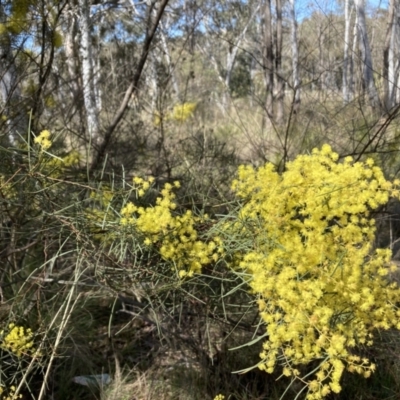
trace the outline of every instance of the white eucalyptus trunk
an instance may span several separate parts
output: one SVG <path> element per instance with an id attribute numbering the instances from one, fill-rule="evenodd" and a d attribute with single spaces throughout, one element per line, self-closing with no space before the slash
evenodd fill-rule
<path id="1" fill-rule="evenodd" d="M 349 79 L 349 69 L 350 65 L 349 60 L 350 36 L 351 24 L 351 17 L 352 13 L 351 11 L 350 0 L 345 0 L 345 29 L 344 50 L 343 67 L 342 86 L 342 90 L 343 100 L 346 105 L 352 98 L 352 89 L 351 82 Z"/>
<path id="2" fill-rule="evenodd" d="M 282 0 L 275 0 L 276 6 L 276 13 L 275 36 L 275 66 L 276 88 L 276 97 L 275 101 L 276 105 L 276 118 L 277 122 L 282 122 L 283 118 L 284 108 L 284 81 L 282 71 L 282 47 L 283 43 L 282 12 Z"/>
<path id="3" fill-rule="evenodd" d="M 102 92 L 100 83 L 101 71 L 100 57 L 100 53 L 99 51 L 96 57 L 96 62 L 95 66 L 96 68 L 94 72 L 93 80 L 94 84 L 94 89 L 95 101 L 97 113 L 100 113 L 102 109 Z"/>
<path id="4" fill-rule="evenodd" d="M 389 7 L 389 16 L 388 27 L 384 57 L 388 57 L 383 61 L 387 70 L 386 76 L 383 77 L 386 79 L 385 92 L 385 104 L 388 110 L 389 110 L 400 101 L 400 87 L 399 89 L 400 76 L 399 72 L 400 66 L 400 53 L 399 49 L 400 41 L 400 6 L 397 1 L 391 0 Z"/>
<path id="5" fill-rule="evenodd" d="M 361 55 L 361 62 L 362 62 L 364 90 L 367 92 L 371 106 L 375 108 L 379 106 L 379 99 L 374 80 L 373 73 L 374 72 L 372 58 L 368 36 L 366 27 L 365 8 L 365 0 L 354 0 L 355 7 L 358 18 L 358 22 L 357 27 L 359 35 L 359 43 Z"/>
<path id="6" fill-rule="evenodd" d="M 172 86 L 176 99 L 180 99 L 180 92 L 178 82 L 176 76 L 175 69 L 172 63 L 172 61 L 168 45 L 165 35 L 163 31 L 163 25 L 160 21 L 160 28 L 159 32 L 162 49 L 167 63 L 168 68 L 168 72 L 171 78 Z"/>
<path id="7" fill-rule="evenodd" d="M 358 15 L 359 14 L 355 13 L 355 20 L 353 28 L 353 40 L 352 47 L 351 56 L 349 59 L 349 65 L 350 63 L 349 70 L 350 75 L 349 80 L 349 91 L 354 94 L 354 90 L 356 83 L 355 61 L 356 56 L 357 52 L 357 48 L 359 39 L 358 22 Z"/>
<path id="8" fill-rule="evenodd" d="M 259 9 L 259 4 L 253 12 L 237 38 L 234 44 L 230 46 L 228 50 L 226 62 L 226 71 L 225 84 L 227 88 L 229 88 L 233 70 L 234 66 L 237 56 L 239 50 L 242 43 L 245 38 L 248 29 L 252 21 L 257 13 Z"/>
<path id="9" fill-rule="evenodd" d="M 264 61 L 263 65 L 264 69 L 264 76 L 266 96 L 265 110 L 267 115 L 267 119 L 272 119 L 274 115 L 273 105 L 274 85 L 274 62 L 273 39 L 273 29 L 271 9 L 271 0 L 265 0 L 264 9 Z"/>
<path id="10" fill-rule="evenodd" d="M 295 105 L 295 109 L 300 102 L 300 89 L 299 66 L 298 43 L 297 24 L 295 12 L 295 0 L 289 0 L 289 10 L 291 29 L 291 36 L 292 58 L 292 67 L 293 71 L 292 72 L 293 88 L 295 92 L 294 99 Z"/>
<path id="11" fill-rule="evenodd" d="M 148 93 L 150 96 L 150 104 L 152 112 L 156 111 L 157 105 L 157 100 L 159 97 L 159 87 L 158 83 L 157 74 L 156 59 L 154 54 L 150 54 L 149 59 L 149 73 L 146 78 L 146 85 L 148 89 Z"/>
<path id="12" fill-rule="evenodd" d="M 80 45 L 81 67 L 84 103 L 86 113 L 87 127 L 89 135 L 93 143 L 98 143 L 100 139 L 99 137 L 100 133 L 99 111 L 96 99 L 96 94 L 97 90 L 96 85 L 96 81 L 94 76 L 95 64 L 93 57 L 93 52 L 91 40 L 90 8 L 88 0 L 78 0 L 79 10 L 79 17 L 78 22 L 80 30 Z"/>
<path id="13" fill-rule="evenodd" d="M 395 18 L 395 0 L 391 0 L 389 7 L 389 17 L 388 26 L 386 47 L 385 52 L 386 52 L 385 57 L 388 57 L 384 61 L 387 70 L 384 77 L 386 80 L 385 84 L 386 88 L 385 99 L 385 104 L 388 110 L 392 108 L 394 104 L 395 94 L 395 82 L 396 84 L 395 67 L 396 63 L 395 56 L 395 48 L 394 50 L 396 33 Z"/>
<path id="14" fill-rule="evenodd" d="M 225 66 L 225 76 L 222 71 L 219 65 L 213 54 L 212 46 L 206 34 L 205 39 L 205 43 L 206 51 L 200 47 L 200 50 L 208 56 L 214 68 L 218 75 L 218 79 L 224 84 L 224 93 L 222 97 L 222 107 L 224 108 L 227 104 L 227 96 L 229 89 L 233 70 L 237 56 L 239 50 L 242 43 L 246 36 L 249 27 L 252 21 L 256 15 L 261 5 L 258 4 L 237 37 L 234 43 L 230 43 L 230 45 L 227 52 Z M 209 33 L 213 31 L 207 18 L 204 19 L 205 26 Z"/>
<path id="15" fill-rule="evenodd" d="M 75 13 L 72 9 L 68 9 L 66 13 L 65 27 L 64 32 L 64 49 L 66 57 L 66 61 L 67 69 L 69 77 L 69 85 L 72 92 L 74 98 L 77 99 L 80 91 L 77 62 L 77 45 L 76 41 L 77 31 L 77 22 Z"/>

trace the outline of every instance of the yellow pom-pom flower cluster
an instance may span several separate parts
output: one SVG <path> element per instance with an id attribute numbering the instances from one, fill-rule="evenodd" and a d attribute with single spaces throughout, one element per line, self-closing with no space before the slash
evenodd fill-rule
<path id="1" fill-rule="evenodd" d="M 190 118 L 193 114 L 196 108 L 196 103 L 190 102 L 186 102 L 181 104 L 176 104 L 173 109 L 170 116 L 170 119 L 180 122 L 184 122 Z"/>
<path id="2" fill-rule="evenodd" d="M 154 121 L 155 125 L 160 125 L 162 120 L 167 121 L 173 121 L 182 123 L 186 121 L 192 117 L 196 109 L 197 105 L 195 102 L 185 102 L 183 103 L 179 103 L 174 106 L 172 110 L 168 112 L 163 116 L 156 114 Z"/>
<path id="3" fill-rule="evenodd" d="M 51 140 L 50 139 L 51 134 L 48 130 L 44 130 L 40 132 L 40 133 L 36 138 L 35 136 L 34 142 L 38 144 L 42 148 L 40 149 L 46 150 L 50 148 L 52 144 Z"/>
<path id="4" fill-rule="evenodd" d="M 161 195 L 157 198 L 155 206 L 143 207 L 129 201 L 122 209 L 120 224 L 125 227 L 133 228 L 144 237 L 144 244 L 148 246 L 157 245 L 160 255 L 164 260 L 173 262 L 177 269 L 180 277 L 189 276 L 201 272 L 201 267 L 217 260 L 221 251 L 220 241 L 218 237 L 206 241 L 201 239 L 195 225 L 205 223 L 208 219 L 207 215 L 198 218 L 189 210 L 180 215 L 174 211 L 178 207 L 174 201 L 175 195 L 171 190 L 180 186 L 179 181 L 172 184 L 166 183 L 161 191 Z M 152 180 L 146 181 L 135 176 L 133 182 L 138 197 L 142 197 L 150 187 Z"/>
<path id="5" fill-rule="evenodd" d="M 12 323 L 8 325 L 8 330 L 6 333 L 4 330 L 0 332 L 0 347 L 9 351 L 16 355 L 17 357 L 21 357 L 23 355 L 30 354 L 34 351 L 33 346 L 33 334 L 30 328 L 26 329 L 22 326 L 17 326 Z"/>
<path id="6" fill-rule="evenodd" d="M 1 400 L 14 400 L 21 399 L 23 398 L 22 394 L 18 394 L 18 395 L 14 392 L 16 392 L 16 387 L 14 386 L 10 386 L 7 396 L 2 394 L 6 391 L 5 390 L 4 388 L 0 386 L 0 390 Z"/>
<path id="7" fill-rule="evenodd" d="M 221 394 L 217 395 L 214 399 L 215 400 L 225 400 L 225 396 Z"/>
<path id="8" fill-rule="evenodd" d="M 345 369 L 367 377 L 375 370 L 375 365 L 355 354 L 354 348 L 358 345 L 372 346 L 374 329 L 400 328 L 400 313 L 394 305 L 400 300 L 400 291 L 396 284 L 389 284 L 388 278 L 391 254 L 389 250 L 371 249 L 376 225 L 369 212 L 386 203 L 390 195 L 399 194 L 395 187 L 385 179 L 381 170 L 370 158 L 365 162 L 354 162 L 350 156 L 339 164 L 337 155 L 326 145 L 320 150 L 315 149 L 311 155 L 303 155 L 287 165 L 287 170 L 280 176 L 270 163 L 256 170 L 249 166 L 240 166 L 238 179 L 233 182 L 233 188 L 239 197 L 245 200 L 236 221 L 225 228 L 229 232 L 252 238 L 252 245 L 249 251 L 238 254 L 236 265 L 252 274 L 251 288 L 259 297 L 259 312 L 266 325 L 268 339 L 263 345 L 261 368 L 271 374 L 280 363 L 284 375 L 299 379 L 307 384 L 307 399 L 320 399 L 332 392 L 338 393 L 341 389 L 340 380 Z M 319 360 L 319 367 L 305 378 L 296 367 Z"/>

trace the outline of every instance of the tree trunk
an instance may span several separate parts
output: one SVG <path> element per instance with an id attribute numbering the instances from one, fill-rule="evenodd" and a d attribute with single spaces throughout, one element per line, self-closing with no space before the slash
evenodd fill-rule
<path id="1" fill-rule="evenodd" d="M 84 104 L 86 113 L 86 120 L 88 132 L 92 143 L 98 143 L 99 141 L 100 132 L 99 111 L 97 106 L 96 97 L 97 88 L 95 86 L 94 71 L 96 66 L 93 57 L 93 52 L 91 40 L 90 23 L 90 8 L 88 0 L 78 0 L 79 10 L 79 20 L 78 20 L 80 31 L 80 44 L 81 68 Z"/>
<path id="2" fill-rule="evenodd" d="M 318 51 L 319 55 L 318 60 L 319 58 L 318 67 L 319 74 L 320 90 L 320 96 L 324 96 L 326 91 L 328 87 L 327 76 L 327 69 L 325 65 L 324 54 L 324 50 L 325 34 L 321 19 L 319 19 L 318 24 Z"/>
<path id="3" fill-rule="evenodd" d="M 389 110 L 393 107 L 395 98 L 395 90 L 396 76 L 395 71 L 396 67 L 395 54 L 395 41 L 397 29 L 395 22 L 395 16 L 396 2 L 395 0 L 391 0 L 389 4 L 389 10 L 387 26 L 386 32 L 385 47 L 383 51 L 383 68 L 384 90 L 384 102 L 386 110 Z"/>
<path id="4" fill-rule="evenodd" d="M 267 115 L 267 118 L 271 120 L 274 116 L 273 107 L 274 79 L 274 60 L 272 28 L 271 0 L 265 0 L 264 17 L 264 75 L 266 94 L 265 110 Z"/>
<path id="5" fill-rule="evenodd" d="M 259 8 L 258 5 L 251 15 L 235 42 L 230 44 L 227 55 L 226 68 L 225 85 L 229 90 L 233 70 L 239 49 L 240 49 L 241 44 L 245 37 L 248 29 Z"/>
<path id="6" fill-rule="evenodd" d="M 359 39 L 358 26 L 358 15 L 359 14 L 355 13 L 355 20 L 353 28 L 353 39 L 351 55 L 349 58 L 349 90 L 352 97 L 354 94 L 354 88 L 356 87 L 357 79 L 355 68 L 355 62 L 356 56 L 358 53 L 357 48 Z"/>
<path id="7" fill-rule="evenodd" d="M 69 9 L 67 13 L 66 22 L 65 20 L 66 25 L 64 31 L 64 45 L 66 60 L 67 69 L 69 77 L 69 85 L 72 92 L 74 99 L 75 103 L 78 99 L 80 91 L 79 78 L 77 70 L 77 56 L 76 44 L 77 28 L 77 24 L 74 9 Z"/>
<path id="8" fill-rule="evenodd" d="M 366 27 L 365 10 L 365 4 L 364 0 L 354 0 L 355 7 L 358 18 L 358 22 L 357 26 L 359 37 L 359 42 L 361 55 L 361 59 L 363 72 L 363 88 L 367 93 L 371 106 L 375 108 L 379 107 L 379 99 L 375 85 L 373 74 L 373 66 L 371 53 L 367 31 Z"/>
<path id="9" fill-rule="evenodd" d="M 178 84 L 176 76 L 174 69 L 174 67 L 172 64 L 171 57 L 165 35 L 163 31 L 163 26 L 161 22 L 160 25 L 160 29 L 159 31 L 162 49 L 167 63 L 168 69 L 168 73 L 171 79 L 173 91 L 177 100 L 178 99 L 180 98 L 180 93 Z"/>
<path id="10" fill-rule="evenodd" d="M 283 44 L 282 35 L 282 4 L 281 0 L 276 0 L 276 6 L 275 43 L 276 41 L 275 50 L 275 64 L 276 86 L 276 120 L 279 124 L 283 119 L 284 91 L 284 83 L 282 73 L 282 42 Z"/>
<path id="11" fill-rule="evenodd" d="M 295 13 L 295 0 L 289 0 L 289 4 L 290 8 L 289 10 L 290 18 L 291 29 L 292 61 L 292 69 L 293 67 L 292 75 L 294 95 L 294 110 L 296 111 L 300 103 L 300 89 L 299 66 L 298 46 L 297 29 L 297 23 Z"/>
<path id="12" fill-rule="evenodd" d="M 349 0 L 345 0 L 345 29 L 344 50 L 343 67 L 342 86 L 342 90 L 343 100 L 346 105 L 351 99 L 351 84 L 349 80 L 349 71 L 350 73 L 349 66 L 350 68 L 349 59 L 350 36 L 351 22 L 351 15 L 350 2 Z"/>

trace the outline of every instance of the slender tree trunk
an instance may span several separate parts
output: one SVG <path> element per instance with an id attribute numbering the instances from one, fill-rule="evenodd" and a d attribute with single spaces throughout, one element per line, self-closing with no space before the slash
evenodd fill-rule
<path id="1" fill-rule="evenodd" d="M 193 55 L 195 51 L 196 44 L 195 31 L 197 22 L 196 19 L 196 12 L 197 4 L 191 0 L 184 0 L 183 8 L 185 17 L 185 30 L 186 36 L 189 40 L 188 39 L 189 47 L 189 52 Z"/>
<path id="2" fill-rule="evenodd" d="M 390 110 L 393 106 L 394 84 L 395 83 L 394 76 L 394 47 L 393 49 L 394 41 L 395 29 L 394 24 L 395 4 L 396 0 L 391 0 L 389 4 L 388 17 L 386 36 L 385 41 L 385 45 L 383 55 L 383 68 L 384 90 L 384 102 L 386 110 Z"/>
<path id="3" fill-rule="evenodd" d="M 289 9 L 291 29 L 292 61 L 292 66 L 293 70 L 292 72 L 293 88 L 295 92 L 294 97 L 294 110 L 298 110 L 297 109 L 300 103 L 300 89 L 299 66 L 298 46 L 297 23 L 295 13 L 295 0 L 289 0 L 290 9 Z"/>
<path id="4" fill-rule="evenodd" d="M 324 50 L 325 34 L 324 29 L 322 26 L 322 22 L 320 19 L 318 22 L 318 45 L 319 59 L 319 63 L 318 67 L 320 78 L 319 76 L 320 86 L 320 93 L 323 97 L 327 89 L 327 70 L 325 64 L 324 54 Z"/>
<path id="5" fill-rule="evenodd" d="M 146 63 L 155 34 L 169 0 L 161 0 L 158 4 L 157 14 L 156 14 L 155 18 L 148 27 L 139 60 L 131 82 L 129 86 L 125 92 L 124 97 L 109 126 L 105 131 L 96 156 L 94 159 L 90 168 L 92 171 L 96 170 L 103 161 L 116 129 L 126 112 L 129 106 L 129 103 L 132 97 L 136 93 L 143 70 Z"/>
<path id="6" fill-rule="evenodd" d="M 148 68 L 149 72 L 146 76 L 146 85 L 148 93 L 150 96 L 150 103 L 152 112 L 157 111 L 157 101 L 159 98 L 159 87 L 157 73 L 157 68 L 156 66 L 157 62 L 156 58 L 154 54 L 150 54 L 148 60 L 148 64 L 149 64 Z"/>
<path id="7" fill-rule="evenodd" d="M 246 36 L 249 27 L 251 23 L 259 9 L 258 5 L 253 12 L 237 38 L 234 43 L 231 43 L 228 50 L 226 62 L 226 68 L 225 85 L 228 89 L 230 87 L 231 79 L 233 70 L 236 60 L 238 52 L 242 43 Z"/>
<path id="8" fill-rule="evenodd" d="M 357 27 L 359 35 L 359 42 L 361 54 L 361 59 L 363 71 L 363 86 L 368 95 L 370 103 L 373 108 L 379 107 L 379 99 L 375 85 L 373 74 L 373 65 L 372 58 L 368 36 L 366 27 L 365 10 L 365 4 L 364 0 L 354 0 L 355 7 L 358 18 L 358 25 Z"/>
<path id="9" fill-rule="evenodd" d="M 282 73 L 282 47 L 283 43 L 282 34 L 282 0 L 276 0 L 276 13 L 275 36 L 275 64 L 276 86 L 276 120 L 279 124 L 283 119 L 284 91 L 284 83 Z"/>
<path id="10" fill-rule="evenodd" d="M 400 81 L 400 53 L 399 49 L 400 45 L 400 5 L 394 1 L 393 14 L 393 22 L 390 40 L 389 57 L 389 73 L 388 80 L 391 87 L 391 105 L 392 107 L 400 102 L 400 89 L 399 85 Z"/>
<path id="11" fill-rule="evenodd" d="M 89 136 L 94 144 L 99 142 L 100 131 L 99 112 L 96 101 L 96 92 L 94 74 L 95 66 L 93 50 L 92 48 L 90 27 L 90 8 L 88 0 L 79 0 L 78 2 L 80 15 L 79 13 L 80 43 L 80 50 L 81 62 L 84 105 L 85 106 L 87 127 Z"/>
<path id="12" fill-rule="evenodd" d="M 97 45 L 94 49 L 92 56 L 93 60 L 92 62 L 94 66 L 93 77 L 93 87 L 95 102 L 96 109 L 99 119 L 99 115 L 102 110 L 102 106 L 101 73 L 102 69 L 100 60 L 101 56 L 101 43 L 100 28 L 97 31 Z M 104 20 L 104 16 L 102 16 L 100 21 Z M 102 24 L 102 22 L 99 23 Z"/>
<path id="13" fill-rule="evenodd" d="M 251 84 L 250 91 L 250 100 L 249 98 L 250 103 L 250 107 L 254 107 L 255 89 L 255 79 L 257 71 L 256 66 L 256 60 L 252 56 L 250 63 L 250 86 Z"/>
<path id="14" fill-rule="evenodd" d="M 400 5 L 396 2 L 394 9 L 394 14 L 393 29 L 391 33 L 391 39 L 389 53 L 389 74 L 388 79 L 391 86 L 391 104 L 392 108 L 394 105 L 399 103 L 400 97 L 400 91 L 399 84 L 400 74 L 399 76 L 400 68 L 400 53 L 399 49 L 400 43 Z"/>
<path id="15" fill-rule="evenodd" d="M 77 23 L 74 10 L 69 9 L 66 14 L 66 26 L 64 32 L 64 49 L 66 57 L 66 61 L 67 69 L 69 77 L 69 84 L 75 101 L 77 101 L 80 90 L 77 62 L 78 53 L 76 49 Z"/>
<path id="16" fill-rule="evenodd" d="M 93 76 L 93 80 L 95 101 L 96 109 L 98 114 L 101 112 L 102 108 L 102 92 L 100 82 L 101 74 L 100 53 L 100 49 L 98 49 L 98 53 L 96 54 L 95 69 Z"/>
<path id="17" fill-rule="evenodd" d="M 342 90 L 343 100 L 346 105 L 351 99 L 351 94 L 349 78 L 349 57 L 350 37 L 351 21 L 351 17 L 350 0 L 345 0 L 345 29 L 344 50 L 343 67 L 342 86 Z"/>
<path id="18" fill-rule="evenodd" d="M 356 56 L 358 53 L 357 49 L 358 47 L 359 36 L 358 25 L 358 21 L 359 21 L 357 12 L 356 14 L 355 12 L 355 20 L 353 28 L 352 48 L 351 55 L 349 58 L 349 90 L 351 98 L 354 96 L 354 89 L 356 86 L 358 80 L 355 68 L 355 62 Z"/>
<path id="19" fill-rule="evenodd" d="M 272 25 L 271 4 L 271 0 L 265 0 L 264 9 L 264 75 L 266 94 L 266 99 L 265 108 L 267 115 L 267 119 L 274 119 L 273 105 L 274 83 L 274 61 Z"/>
<path id="20" fill-rule="evenodd" d="M 171 56 L 169 50 L 167 42 L 165 35 L 163 31 L 163 26 L 161 22 L 160 24 L 160 28 L 159 32 L 162 49 L 167 63 L 168 69 L 168 73 L 171 79 L 173 91 L 177 100 L 178 99 L 180 98 L 180 94 L 179 87 L 174 69 L 174 67 L 172 64 Z"/>
<path id="21" fill-rule="evenodd" d="M 227 103 L 227 96 L 230 86 L 231 79 L 234 66 L 237 56 L 239 50 L 242 42 L 245 38 L 248 29 L 253 19 L 259 10 L 259 6 L 258 5 L 249 18 L 249 19 L 234 42 L 229 44 L 229 47 L 227 52 L 225 68 L 225 75 L 219 66 L 219 65 L 213 54 L 210 43 L 208 39 L 205 40 L 208 54 L 210 60 L 216 71 L 218 75 L 218 79 L 224 84 L 225 90 L 223 95 L 222 104 L 224 108 Z M 208 27 L 207 19 L 205 20 L 205 24 L 210 33 L 212 29 Z"/>

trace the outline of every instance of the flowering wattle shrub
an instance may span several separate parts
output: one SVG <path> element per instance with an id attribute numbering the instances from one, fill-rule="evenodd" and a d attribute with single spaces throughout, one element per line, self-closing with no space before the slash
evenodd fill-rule
<path id="1" fill-rule="evenodd" d="M 160 125 L 162 120 L 165 122 L 169 121 L 174 122 L 183 123 L 189 120 L 193 116 L 197 106 L 197 103 L 193 102 L 185 102 L 183 103 L 179 103 L 174 105 L 173 109 L 166 113 L 163 117 L 159 114 L 156 114 L 154 121 L 155 125 Z"/>
<path id="2" fill-rule="evenodd" d="M 10 386 L 10 388 L 8 390 L 8 394 L 4 395 L 5 390 L 1 385 L 0 387 L 0 395 L 1 400 L 16 400 L 21 399 L 23 398 L 22 394 L 15 394 L 16 390 L 16 387 L 14 386 Z"/>
<path id="3" fill-rule="evenodd" d="M 387 181 L 372 159 L 362 162 L 355 162 L 348 156 L 343 163 L 338 163 L 338 155 L 326 145 L 320 150 L 314 150 L 311 155 L 303 155 L 287 165 L 287 171 L 279 175 L 270 163 L 258 169 L 247 166 L 240 167 L 238 179 L 233 182 L 233 188 L 243 204 L 234 222 L 225 225 L 225 233 L 250 239 L 251 245 L 247 251 L 239 251 L 234 255 L 232 265 L 246 270 L 252 276 L 251 289 L 259 298 L 258 302 L 260 314 L 266 325 L 267 339 L 263 345 L 260 368 L 271 374 L 279 365 L 283 374 L 304 382 L 308 399 L 321 399 L 332 391 L 337 393 L 341 391 L 340 379 L 345 369 L 367 377 L 375 370 L 375 365 L 356 354 L 355 349 L 358 345 L 372 346 L 374 331 L 378 329 L 400 328 L 400 312 L 396 305 L 400 299 L 400 291 L 395 283 L 389 283 L 387 276 L 391 270 L 389 250 L 373 249 L 375 223 L 369 213 L 387 202 L 390 196 L 398 196 L 397 186 Z M 313 361 L 318 365 L 312 372 L 302 374 L 299 366 L 308 364 Z"/>
<path id="4" fill-rule="evenodd" d="M 0 331 L 0 350 L 4 350 L 20 359 L 26 356 L 32 356 L 36 351 L 33 340 L 33 331 L 29 328 L 25 328 L 22 326 L 18 326 L 13 323 L 10 323 L 7 328 Z M 13 385 L 7 387 L 6 383 L 12 380 L 13 376 L 9 377 L 4 373 L 10 364 L 10 360 L 4 360 L 0 357 L 0 367 L 3 371 L 0 381 L 0 400 L 16 400 L 22 398 L 22 395 L 16 393 L 16 387 Z M 0 356 L 4 356 L 3 351 Z M 17 362 L 15 366 L 18 366 Z"/>
<path id="5" fill-rule="evenodd" d="M 175 196 L 172 190 L 180 186 L 178 181 L 173 185 L 166 182 L 154 206 L 144 207 L 129 201 L 122 209 L 120 224 L 127 229 L 133 229 L 144 237 L 143 241 L 144 245 L 157 247 L 160 254 L 163 259 L 172 263 L 177 270 L 180 277 L 191 276 L 195 273 L 200 273 L 203 266 L 217 260 L 222 250 L 219 237 L 215 237 L 206 241 L 200 237 L 197 226 L 208 221 L 208 216 L 195 216 L 190 210 L 180 213 L 176 212 L 177 205 L 174 200 Z M 138 200 L 144 196 L 151 185 L 152 179 L 146 181 L 138 177 L 134 177 L 133 182 Z"/>
<path id="6" fill-rule="evenodd" d="M 40 133 L 36 138 L 35 136 L 34 143 L 35 143 L 39 145 L 41 149 L 45 150 L 49 149 L 52 145 L 52 141 L 50 140 L 51 134 L 48 130 L 44 130 L 40 132 Z"/>
<path id="7" fill-rule="evenodd" d="M 26 329 L 22 326 L 17 326 L 11 322 L 8 327 L 8 331 L 0 330 L 0 348 L 6 349 L 14 354 L 18 357 L 28 354 L 30 354 L 36 350 L 33 347 L 33 333 L 30 328 Z"/>

